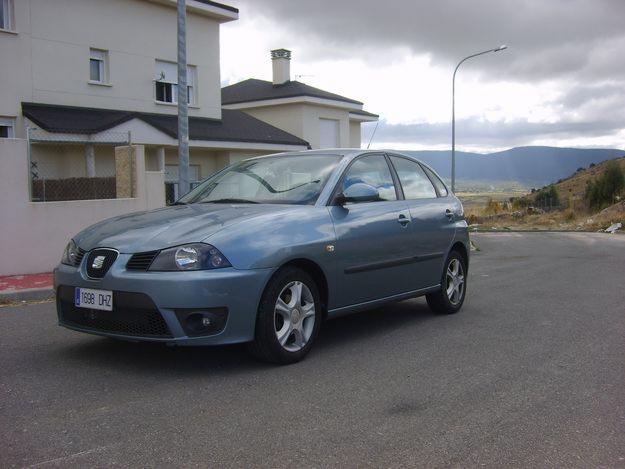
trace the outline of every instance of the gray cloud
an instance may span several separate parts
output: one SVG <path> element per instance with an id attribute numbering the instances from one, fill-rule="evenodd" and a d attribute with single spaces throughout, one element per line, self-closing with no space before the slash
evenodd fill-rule
<path id="1" fill-rule="evenodd" d="M 308 37 L 305 50 L 301 51 L 308 58 L 317 58 L 331 54 L 346 57 L 356 54 L 375 60 L 389 60 L 385 53 L 392 52 L 391 47 L 408 47 L 415 53 L 430 54 L 434 62 L 452 66 L 455 61 L 467 54 L 506 43 L 511 45 L 504 58 L 485 57 L 471 64 L 472 69 L 496 72 L 498 79 L 502 76 L 536 80 L 576 75 L 598 78 L 603 74 L 625 76 L 625 66 L 616 54 L 625 43 L 625 2 L 621 0 L 445 0 L 430 1 L 396 0 L 383 2 L 378 0 L 343 1 L 329 0 L 301 1 L 285 0 L 265 0 L 252 2 L 240 2 L 242 14 L 263 15 L 278 22 L 296 37 Z"/>
<path id="2" fill-rule="evenodd" d="M 622 123 L 614 120 L 605 120 L 574 122 L 536 123 L 523 120 L 508 122 L 491 122 L 474 119 L 464 119 L 456 122 L 456 143 L 460 146 L 467 143 L 478 146 L 510 146 L 523 145 L 535 140 L 549 138 L 562 138 L 597 137 L 606 135 L 618 130 L 622 127 Z M 438 145 L 451 141 L 451 128 L 449 123 L 391 124 L 381 121 L 374 137 L 374 142 L 400 142 L 421 145 Z"/>
<path id="3" fill-rule="evenodd" d="M 406 48 L 415 54 L 427 54 L 434 65 L 446 67 L 451 71 L 458 60 L 466 55 L 505 43 L 511 47 L 504 53 L 487 55 L 467 64 L 468 72 L 477 74 L 482 81 L 507 81 L 536 84 L 547 81 L 563 94 L 555 100 L 545 104 L 558 112 L 560 122 L 551 123 L 511 122 L 487 122 L 470 119 L 458 124 L 458 139 L 484 146 L 509 146 L 525 144 L 534 140 L 579 137 L 613 136 L 625 126 L 625 62 L 621 57 L 625 48 L 625 0 L 395 0 L 321 0 L 307 1 L 285 0 L 234 0 L 241 9 L 241 16 L 263 16 L 276 24 L 282 39 L 291 38 L 292 43 L 279 44 L 285 47 L 297 46 L 296 57 L 301 62 L 330 58 L 343 59 L 357 57 L 374 66 L 382 66 L 405 56 Z M 391 125 L 381 121 L 376 141 L 429 144 L 450 142 L 450 124 Z"/>

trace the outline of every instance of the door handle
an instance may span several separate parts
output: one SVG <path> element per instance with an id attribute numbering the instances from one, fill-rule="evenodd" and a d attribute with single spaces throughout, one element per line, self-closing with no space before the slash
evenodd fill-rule
<path id="1" fill-rule="evenodd" d="M 449 220 L 453 220 L 454 216 L 454 214 L 452 210 L 450 209 L 446 209 L 445 214 L 446 216 Z"/>
<path id="2" fill-rule="evenodd" d="M 410 219 L 405 216 L 404 214 L 400 214 L 398 217 L 398 220 L 397 220 L 399 224 L 405 227 L 409 222 L 410 224 Z"/>

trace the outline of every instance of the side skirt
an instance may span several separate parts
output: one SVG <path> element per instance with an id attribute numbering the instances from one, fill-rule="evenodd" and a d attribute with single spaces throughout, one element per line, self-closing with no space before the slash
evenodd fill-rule
<path id="1" fill-rule="evenodd" d="M 339 317 L 360 311 L 374 308 L 387 303 L 400 301 L 425 295 L 425 294 L 436 291 L 442 286 L 439 284 L 433 286 L 417 290 L 415 290 L 386 297 L 361 303 L 328 310 L 328 319 Z"/>

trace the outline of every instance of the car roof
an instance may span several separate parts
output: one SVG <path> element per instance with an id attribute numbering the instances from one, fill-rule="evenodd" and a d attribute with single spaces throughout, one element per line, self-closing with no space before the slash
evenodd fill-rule
<path id="1" fill-rule="evenodd" d="M 400 155 L 413 160 L 420 161 L 409 155 L 404 154 L 398 151 L 387 149 L 367 149 L 345 148 L 338 148 L 336 149 L 324 149 L 310 150 L 286 152 L 265 155 L 249 158 L 251 160 L 272 157 L 314 155 L 331 155 L 343 157 L 347 157 L 349 160 L 361 155 L 371 153 L 388 153 L 396 155 Z"/>

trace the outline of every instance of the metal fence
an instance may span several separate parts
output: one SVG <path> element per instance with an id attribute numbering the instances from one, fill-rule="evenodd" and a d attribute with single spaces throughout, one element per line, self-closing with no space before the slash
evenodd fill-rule
<path id="1" fill-rule="evenodd" d="M 129 145 L 131 141 L 130 132 L 101 132 L 96 134 L 54 133 L 36 128 L 28 128 L 29 178 L 31 201 L 38 202 L 97 199 L 113 199 L 117 197 L 116 182 L 117 171 L 115 153 L 115 147 Z"/>

